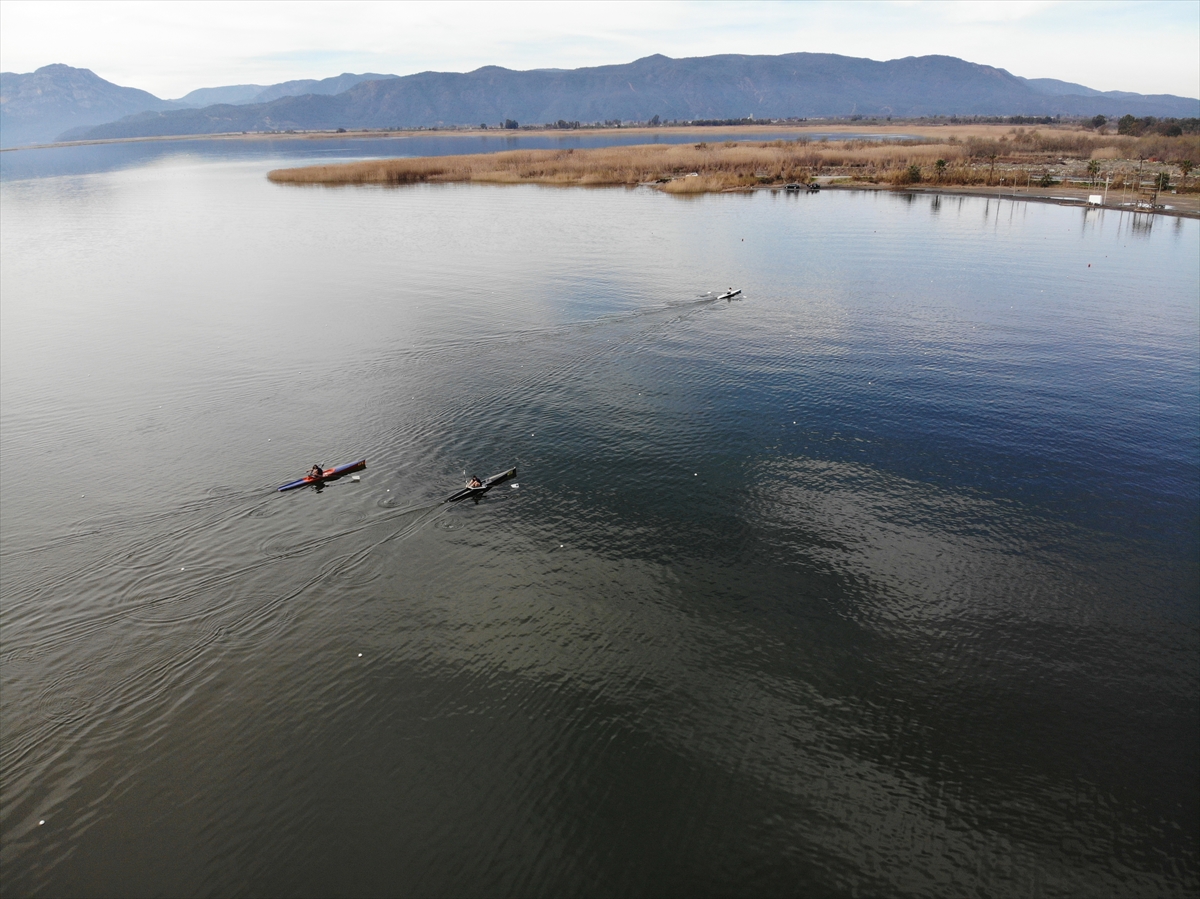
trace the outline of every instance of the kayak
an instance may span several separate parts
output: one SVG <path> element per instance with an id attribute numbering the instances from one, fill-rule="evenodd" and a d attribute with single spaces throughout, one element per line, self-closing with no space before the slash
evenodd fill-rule
<path id="1" fill-rule="evenodd" d="M 514 467 L 508 471 L 497 474 L 483 480 L 481 487 L 465 487 L 447 498 L 444 502 L 455 502 L 472 497 L 478 498 L 494 486 L 516 476 L 518 470 Z"/>
<path id="2" fill-rule="evenodd" d="M 286 491 L 310 485 L 323 483 L 331 480 L 335 480 L 346 474 L 365 469 L 367 460 L 363 459 L 356 462 L 346 464 L 324 470 L 322 476 L 318 478 L 310 475 L 298 480 L 280 486 L 277 491 Z"/>
<path id="3" fill-rule="evenodd" d="M 730 299 L 736 297 L 742 293 L 742 289 L 738 289 L 734 290 L 731 290 L 717 297 L 717 299 Z"/>

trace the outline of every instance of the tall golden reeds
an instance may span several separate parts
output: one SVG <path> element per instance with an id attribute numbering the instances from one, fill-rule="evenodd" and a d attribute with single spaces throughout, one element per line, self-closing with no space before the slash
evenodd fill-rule
<path id="1" fill-rule="evenodd" d="M 1019 168 L 1025 181 L 1032 166 L 1062 164 L 1060 156 L 1069 155 L 1076 160 L 1130 158 L 1155 156 L 1168 163 L 1200 156 L 1200 140 L 1196 136 L 1129 138 L 1078 131 L 1045 133 L 1015 129 L 1002 136 L 968 136 L 966 140 L 881 140 L 736 142 L 650 145 L 571 150 L 518 150 L 489 154 L 393 159 L 275 170 L 267 177 L 278 183 L 338 185 L 355 184 L 399 185 L 447 182 L 600 186 L 647 184 L 676 195 L 752 188 L 758 185 L 810 180 L 820 174 L 833 174 L 864 181 L 904 184 L 916 180 L 946 184 L 984 184 L 1004 178 L 1010 183 Z"/>

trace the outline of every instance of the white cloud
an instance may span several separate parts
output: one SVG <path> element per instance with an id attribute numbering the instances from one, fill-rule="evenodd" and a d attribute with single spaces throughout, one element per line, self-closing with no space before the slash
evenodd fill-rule
<path id="1" fill-rule="evenodd" d="M 466 71 L 491 63 L 519 69 L 614 64 L 655 53 L 676 57 L 731 53 L 828 52 L 881 59 L 939 53 L 1004 68 L 1027 77 L 1054 77 L 1099 88 L 1200 96 L 1200 3 L 1190 2 L 933 2 L 762 2 L 728 3 L 662 2 L 497 3 L 253 2 L 34 2 L 6 0 L 0 4 L 0 63 L 6 71 L 28 71 L 53 61 L 83 66 L 112 81 L 175 98 L 197 87 L 325 77 L 349 70 L 407 74 L 423 70 Z"/>

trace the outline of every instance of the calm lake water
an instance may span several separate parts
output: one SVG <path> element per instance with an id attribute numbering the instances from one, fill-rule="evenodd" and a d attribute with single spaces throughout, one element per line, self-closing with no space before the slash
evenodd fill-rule
<path id="1" fill-rule="evenodd" d="M 122 142 L 86 145 L 68 145 L 0 153 L 0 181 L 113 171 L 162 162 L 177 163 L 182 160 L 267 160 L 277 165 L 330 163 L 342 160 L 488 153 L 519 149 L 564 149 L 653 144 L 683 144 L 714 139 L 712 130 L 702 132 L 681 128 L 665 128 L 659 131 L 610 129 L 528 133 L 498 131 L 493 134 L 418 133 L 392 137 L 259 137 L 248 139 L 203 138 Z M 765 128 L 762 132 L 728 131 L 728 138 L 743 141 L 796 140 L 796 130 Z M 809 132 L 804 136 L 813 141 L 864 138 L 872 140 L 904 140 L 910 135 L 837 132 Z"/>
<path id="2" fill-rule="evenodd" d="M 8 168 L 0 193 L 0 868 L 5 895 L 581 895 L 1196 896 L 1200 883 L 1200 222 L 994 200 L 862 193 L 675 198 L 647 190 L 466 186 L 328 189 L 271 185 L 265 171 L 300 159 L 175 152 L 110 166 L 100 149 L 81 173 L 32 178 Z M 361 480 L 282 494 L 273 489 L 308 469 L 368 458 Z M 440 504 L 469 476 L 517 465 L 520 475 L 474 504 Z"/>

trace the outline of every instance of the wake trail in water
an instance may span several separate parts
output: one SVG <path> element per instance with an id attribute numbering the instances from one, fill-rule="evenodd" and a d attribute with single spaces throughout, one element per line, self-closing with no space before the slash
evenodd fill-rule
<path id="1" fill-rule="evenodd" d="M 368 451 L 369 455 L 386 457 L 397 444 L 431 433 L 452 431 L 456 421 L 477 419 L 480 412 L 514 402 L 514 397 L 541 395 L 561 388 L 578 379 L 583 372 L 607 366 L 616 358 L 651 341 L 655 336 L 712 310 L 716 295 L 643 307 L 626 312 L 551 328 L 526 330 L 507 335 L 441 344 L 436 349 L 419 351 L 426 359 L 469 353 L 473 356 L 483 349 L 505 350 L 513 357 L 520 348 L 537 343 L 553 342 L 553 350 L 568 354 L 567 359 L 534 367 L 511 380 L 497 379 L 488 383 L 482 390 L 471 392 L 470 397 L 441 403 L 436 411 L 419 419 L 409 418 L 404 426 L 387 428 Z M 602 340 L 586 350 L 571 353 L 572 344 L 585 339 L 597 332 Z M 377 361 L 373 367 L 392 365 L 409 354 L 403 353 L 386 361 Z M 614 329 L 631 325 L 643 325 L 628 332 L 606 337 Z M 527 352 L 522 358 L 548 357 L 548 352 Z"/>
<path id="2" fill-rule="evenodd" d="M 274 565 L 307 556 L 347 537 L 382 526 L 401 518 L 438 509 L 431 505 L 391 509 L 365 522 L 300 542 L 231 570 L 199 575 L 182 591 L 168 581 L 187 569 L 174 565 L 194 544 L 207 545 L 206 555 L 217 558 L 230 555 L 219 552 L 220 540 L 213 537 L 260 512 L 274 497 L 255 497 L 250 501 L 126 544 L 118 542 L 127 534 L 146 531 L 148 524 L 194 514 L 194 508 L 128 520 L 102 532 L 105 543 L 95 551 L 104 553 L 104 561 L 83 563 L 65 570 L 42 568 L 22 582 L 5 584 L 5 615 L 6 643 L 11 647 L 40 642 L 41 631 L 53 632 L 56 641 L 77 639 L 95 633 L 126 619 L 166 625 L 188 620 L 191 616 L 173 618 L 147 614 L 154 610 L 178 607 L 218 588 L 229 588 L 244 578 Z M 91 594 L 111 607 L 98 612 L 93 602 L 75 610 L 39 606 L 35 615 L 21 614 L 40 600 L 49 600 L 56 605 L 76 605 L 79 596 Z M 56 541 L 51 541 L 40 550 L 51 556 L 58 547 Z M 237 602 L 232 598 L 210 609 L 217 612 Z M 245 540 L 236 532 L 229 539 L 237 544 Z M 167 596 L 159 599 L 143 599 L 148 595 Z M 388 539 L 408 531 L 403 527 Z"/>
<path id="3" fill-rule="evenodd" d="M 23 565 L 22 580 L 5 582 L 6 667 L 48 652 L 64 660 L 59 674 L 39 697 L 40 717 L 9 733 L 0 760 L 5 769 L 18 777 L 37 748 L 53 737 L 67 748 L 86 740 L 105 716 L 137 714 L 177 691 L 187 692 L 204 681 L 222 654 L 213 650 L 234 640 L 243 649 L 268 641 L 291 623 L 290 607 L 302 596 L 356 570 L 384 546 L 407 539 L 449 510 L 441 501 L 384 510 L 367 521 L 286 546 L 227 570 L 187 570 L 175 564 L 200 545 L 209 559 L 236 559 L 247 529 L 271 512 L 276 496 L 244 491 L 190 502 L 171 510 L 124 518 L 106 517 L 89 521 L 79 530 L 12 553 L 30 559 L 60 555 L 64 550 L 85 550 L 92 559 L 69 567 Z M 512 393 L 554 390 L 711 307 L 711 296 L 567 325 L 472 341 L 453 341 L 412 354 L 451 360 L 459 356 L 550 341 L 558 345 L 550 361 L 458 402 L 443 404 L 437 413 L 391 431 L 367 450 L 367 456 L 383 456 L 404 432 L 427 433 L 477 415 Z M 65 663 L 74 648 L 90 643 L 112 631 L 116 654 L 108 660 L 115 665 L 129 661 L 123 645 L 144 642 L 163 629 L 178 636 L 193 631 L 169 654 L 150 655 L 105 685 L 92 662 Z M 263 600 L 261 587 L 274 567 L 321 555 L 347 538 L 383 529 L 377 538 L 323 560 L 313 574 Z M 161 713 L 148 725 L 151 733 L 166 725 Z M 602 339 L 580 352 L 577 344 L 594 335 Z M 116 637 L 116 630 L 133 626 L 134 633 Z"/>
<path id="4" fill-rule="evenodd" d="M 214 647 L 236 641 L 241 652 L 266 642 L 291 620 L 286 612 L 290 604 L 309 592 L 356 569 L 380 547 L 410 537 L 449 508 L 440 503 L 392 511 L 364 524 L 347 528 L 238 569 L 204 578 L 168 599 L 142 603 L 98 615 L 78 614 L 73 621 L 55 620 L 55 651 L 70 653 L 71 644 L 78 645 L 123 622 L 138 625 L 138 634 L 122 639 L 132 643 L 150 636 L 156 628 L 169 628 L 176 633 L 192 629 L 196 635 L 168 654 L 143 658 L 127 673 L 97 691 L 98 675 L 94 665 L 86 662 L 71 666 L 40 692 L 40 716 L 25 726 L 8 730 L 0 756 L 0 765 L 15 778 L 29 775 L 22 768 L 33 753 L 54 737 L 59 750 L 53 758 L 89 737 L 97 722 L 114 716 L 130 717 L 177 691 L 189 692 L 208 678 L 201 666 L 219 665 L 218 657 L 207 658 Z M 365 545 L 324 560 L 316 572 L 289 589 L 258 603 L 249 603 L 232 588 L 273 566 L 327 548 L 346 538 L 399 521 L 404 523 Z M 38 642 L 26 640 L 4 654 L 5 668 L 37 657 Z M 176 609 L 202 597 L 216 594 L 219 589 L 223 598 L 191 613 L 163 616 L 146 614 L 155 609 Z M 147 726 L 146 737 L 165 725 L 170 714 L 161 714 Z M 110 665 L 128 660 L 109 657 Z M 85 682 L 93 685 L 90 691 L 81 686 Z"/>

